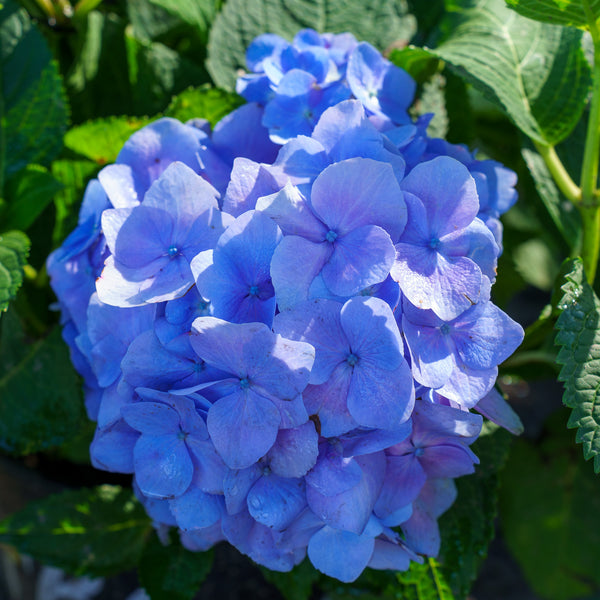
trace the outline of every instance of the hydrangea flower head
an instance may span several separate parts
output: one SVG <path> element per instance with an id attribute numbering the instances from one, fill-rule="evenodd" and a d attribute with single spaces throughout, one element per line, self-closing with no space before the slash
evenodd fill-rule
<path id="1" fill-rule="evenodd" d="M 348 34 L 321 34 L 306 28 L 290 42 L 273 34 L 260 35 L 247 50 L 250 73 L 239 80 L 238 91 L 249 101 L 210 129 L 201 116 L 185 124 L 162 118 L 131 136 L 114 165 L 107 165 L 86 190 L 78 227 L 49 258 L 48 269 L 62 312 L 63 334 L 84 384 L 88 413 L 98 424 L 89 454 L 95 467 L 133 475 L 134 490 L 158 529 L 177 528 L 184 547 L 201 552 L 224 539 L 268 569 L 288 571 L 307 557 L 318 570 L 345 582 L 353 581 L 367 568 L 400 570 L 439 552 L 438 518 L 457 498 L 453 479 L 473 472 L 479 460 L 470 447 L 480 433 L 483 414 L 517 432 L 519 420 L 493 387 L 499 366 L 520 343 L 524 331 L 490 301 L 502 239 L 498 218 L 516 199 L 513 173 L 493 161 L 481 161 L 463 147 L 427 137 L 428 115 L 412 123 L 407 111 L 416 89 L 413 81 L 372 47 Z"/>

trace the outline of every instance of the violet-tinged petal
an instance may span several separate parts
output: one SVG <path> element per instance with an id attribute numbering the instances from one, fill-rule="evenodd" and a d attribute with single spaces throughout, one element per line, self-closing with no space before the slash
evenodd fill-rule
<path id="1" fill-rule="evenodd" d="M 481 370 L 475 370 L 463 365 L 457 365 L 448 381 L 440 388 L 435 390 L 440 394 L 458 403 L 461 407 L 469 409 L 474 407 L 482 397 L 486 395 L 493 386 L 496 380 L 498 372 L 497 367 Z"/>
<path id="2" fill-rule="evenodd" d="M 122 407 L 121 413 L 128 425 L 144 434 L 155 436 L 168 435 L 172 434 L 179 429 L 179 416 L 176 410 L 167 405 L 156 402 L 147 401 L 127 405 Z"/>
<path id="3" fill-rule="evenodd" d="M 374 545 L 374 538 L 366 533 L 358 535 L 348 531 L 344 531 L 326 526 L 312 536 L 308 545 L 308 555 L 312 564 L 320 571 L 328 576 L 336 578 L 343 582 L 348 583 L 357 579 L 367 565 L 372 556 Z"/>
<path id="4" fill-rule="evenodd" d="M 398 282 L 403 293 L 411 303 L 422 309 L 430 309 L 443 320 L 450 321 L 474 304 L 478 302 L 482 285 L 482 273 L 478 266 L 470 259 L 462 257 L 450 257 L 446 258 L 431 248 L 401 243 L 396 245 L 396 261 L 391 270 L 392 277 Z"/>
<path id="5" fill-rule="evenodd" d="M 427 474 L 414 453 L 402 456 L 387 456 L 386 474 L 382 488 L 374 508 L 375 514 L 380 518 L 385 519 L 403 507 L 413 502 L 419 494 L 427 478 Z"/>
<path id="6" fill-rule="evenodd" d="M 275 221 L 285 235 L 297 235 L 316 243 L 323 241 L 328 231 L 324 224 L 315 217 L 305 198 L 299 191 L 297 187 L 288 182 L 283 189 L 273 194 L 257 199 L 256 210 L 262 212 Z"/>
<path id="7" fill-rule="evenodd" d="M 312 422 L 308 422 L 298 427 L 289 429 L 280 429 L 275 442 L 268 453 L 269 464 L 273 473 L 282 477 L 302 477 L 316 464 L 318 453 L 318 435 Z"/>
<path id="8" fill-rule="evenodd" d="M 331 440 L 320 443 L 320 455 L 316 464 L 305 477 L 307 484 L 314 490 L 324 496 L 334 496 L 351 489 L 360 483 L 363 476 L 361 468 L 353 458 L 343 456 L 338 442 Z"/>
<path id="9" fill-rule="evenodd" d="M 223 500 L 221 496 L 210 494 L 204 492 L 193 484 L 185 493 L 168 501 L 171 511 L 177 522 L 178 527 L 185 531 L 205 528 L 215 524 L 221 517 L 224 511 Z"/>
<path id="10" fill-rule="evenodd" d="M 374 549 L 371 559 L 368 564 L 369 567 L 375 569 L 399 571 L 405 571 L 409 569 L 411 561 L 415 557 L 411 552 L 410 555 L 403 546 L 389 541 L 385 539 L 375 538 Z"/>
<path id="11" fill-rule="evenodd" d="M 305 488 L 304 480 L 300 478 L 288 478 L 280 477 L 274 474 L 266 474 L 257 481 L 248 494 L 247 501 L 249 513 L 256 521 L 264 525 L 278 530 L 282 530 L 289 526 L 294 519 L 306 505 Z"/>
<path id="12" fill-rule="evenodd" d="M 394 264 L 395 253 L 393 244 L 387 232 L 378 226 L 366 225 L 353 230 L 347 234 L 338 238 L 333 245 L 333 253 L 322 269 L 323 280 L 329 289 L 338 296 L 351 296 L 370 286 L 381 282 L 385 280 Z"/>
<path id="13" fill-rule="evenodd" d="M 134 448 L 140 434 L 129 426 L 123 421 L 116 421 L 104 428 L 97 428 L 90 449 L 90 456 L 91 462 L 94 467 L 105 471 L 129 474 L 134 472 Z"/>
<path id="14" fill-rule="evenodd" d="M 465 166 L 450 157 L 441 156 L 419 164 L 406 176 L 401 185 L 402 190 L 410 192 L 419 198 L 426 208 L 429 226 L 432 232 L 439 238 L 444 235 L 466 227 L 473 221 L 479 210 L 479 203 L 475 183 Z"/>
<path id="15" fill-rule="evenodd" d="M 412 428 L 412 421 L 408 420 L 392 430 L 376 429 L 356 429 L 347 433 L 340 437 L 343 448 L 343 456 L 348 457 L 370 454 L 386 449 L 393 445 L 398 444 L 404 440 L 411 434 Z"/>
<path id="16" fill-rule="evenodd" d="M 309 383 L 314 384 L 326 383 L 336 366 L 345 360 L 349 352 L 350 346 L 340 320 L 340 303 L 318 298 L 297 304 L 293 309 L 281 312 L 274 318 L 273 330 L 286 338 L 308 342 L 315 348 L 315 361 L 309 377 Z"/>
<path id="17" fill-rule="evenodd" d="M 118 209 L 136 206 L 143 200 L 143 196 L 146 189 L 141 186 L 140 182 L 136 180 L 133 170 L 129 165 L 121 164 L 106 165 L 99 173 L 97 177 L 106 193 L 113 207 Z"/>
<path id="18" fill-rule="evenodd" d="M 346 433 L 359 426 L 348 411 L 346 401 L 352 373 L 349 365 L 344 361 L 335 368 L 329 380 L 320 385 L 308 385 L 303 394 L 304 401 L 308 412 L 312 418 L 318 419 L 318 430 L 323 437 L 332 437 Z"/>
<path id="19" fill-rule="evenodd" d="M 138 484 L 143 493 L 149 497 L 168 498 L 181 495 L 186 491 L 192 481 L 193 465 L 184 441 L 178 438 L 174 432 L 168 435 L 142 435 L 136 443 L 134 450 L 134 463 L 136 476 Z"/>
<path id="20" fill-rule="evenodd" d="M 223 200 L 223 210 L 235 217 L 239 216 L 248 210 L 254 209 L 257 201 L 260 197 L 274 193 L 280 187 L 271 173 L 260 164 L 249 159 L 239 157 L 234 160 L 229 182 Z"/>
<path id="21" fill-rule="evenodd" d="M 520 435 L 524 432 L 524 427 L 520 418 L 496 388 L 492 388 L 478 403 L 474 408 L 478 412 L 493 422 L 507 430 L 514 435 Z"/>
<path id="22" fill-rule="evenodd" d="M 250 466 L 265 454 L 275 442 L 279 425 L 281 418 L 279 412 L 273 403 L 250 390 L 246 389 L 220 399 L 209 409 L 207 425 L 209 432 L 217 450 L 227 465 L 233 469 L 242 469 Z"/>
<path id="23" fill-rule="evenodd" d="M 365 158 L 351 158 L 327 167 L 314 182 L 311 194 L 311 201 L 315 212 L 329 228 L 342 236 L 359 227 L 366 225 L 376 225 L 386 230 L 394 243 L 398 240 L 406 224 L 407 214 L 404 199 L 393 170 L 389 164 Z"/>
<path id="24" fill-rule="evenodd" d="M 279 310 L 286 310 L 298 303 L 308 299 L 308 292 L 312 281 L 321 270 L 332 254 L 333 250 L 329 243 L 314 243 L 304 238 L 297 236 L 285 236 L 275 250 L 271 264 L 271 276 L 277 299 Z"/>
<path id="25" fill-rule="evenodd" d="M 430 447 L 423 449 L 423 453 L 419 458 L 420 463 L 429 478 L 449 477 L 454 478 L 475 472 L 474 464 L 478 464 L 479 460 L 473 452 L 467 447 L 451 444 L 443 444 Z"/>
<path id="26" fill-rule="evenodd" d="M 223 485 L 225 501 L 228 513 L 232 515 L 238 513 L 247 508 L 246 500 L 248 493 L 252 487 L 263 475 L 263 468 L 258 464 L 253 464 L 251 467 L 240 470 L 229 470 L 224 478 Z"/>
<path id="27" fill-rule="evenodd" d="M 295 428 L 307 423 L 309 416 L 303 401 L 301 393 L 291 399 L 280 399 L 268 393 L 269 398 L 278 409 L 281 417 L 281 421 L 279 426 L 280 430 Z"/>
<path id="28" fill-rule="evenodd" d="M 213 494 L 223 494 L 223 485 L 224 479 L 229 470 L 217 452 L 211 440 L 202 440 L 195 436 L 188 436 L 186 439 L 186 444 L 191 454 L 195 468 L 194 479 L 196 484 L 202 491 Z"/>

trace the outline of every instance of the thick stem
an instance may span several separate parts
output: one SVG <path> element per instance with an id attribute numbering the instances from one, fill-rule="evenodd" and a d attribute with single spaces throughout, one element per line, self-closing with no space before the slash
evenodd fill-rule
<path id="1" fill-rule="evenodd" d="M 583 222 L 583 242 L 582 257 L 587 278 L 591 286 L 594 282 L 600 250 L 600 207 L 595 193 L 596 189 L 600 156 L 600 32 L 595 22 L 590 22 L 590 30 L 594 44 L 593 88 L 581 175 L 581 211 Z"/>
<path id="2" fill-rule="evenodd" d="M 564 167 L 553 146 L 545 145 L 539 142 L 534 141 L 536 148 L 544 160 L 553 178 L 560 190 L 568 200 L 576 204 L 580 203 L 581 197 L 581 190 L 574 182 Z"/>

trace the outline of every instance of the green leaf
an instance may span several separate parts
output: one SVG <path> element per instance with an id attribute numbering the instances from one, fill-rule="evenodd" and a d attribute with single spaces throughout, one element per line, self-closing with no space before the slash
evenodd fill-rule
<path id="1" fill-rule="evenodd" d="M 164 546 L 154 534 L 145 547 L 139 564 L 138 573 L 141 584 L 153 600 L 190 600 L 194 598 L 201 584 L 209 573 L 212 566 L 213 558 L 212 550 L 204 552 L 192 552 L 184 548 L 177 539 L 175 535 L 171 536 L 170 544 Z"/>
<path id="2" fill-rule="evenodd" d="M 597 21 L 600 16 L 600 0 L 506 0 L 506 4 L 525 17 L 539 21 L 560 25 L 565 25 L 584 26 L 591 22 Z"/>
<path id="3" fill-rule="evenodd" d="M 150 0 L 151 4 L 157 6 L 174 15 L 186 23 L 193 26 L 201 37 L 206 40 L 208 31 L 217 13 L 220 0 Z"/>
<path id="4" fill-rule="evenodd" d="M 10 231 L 0 235 L 0 312 L 4 311 L 8 308 L 8 304 L 15 296 L 23 281 L 23 268 L 26 263 L 30 244 L 29 240 L 25 234 L 19 231 Z"/>
<path id="5" fill-rule="evenodd" d="M 32 556 L 43 563 L 52 565 L 77 575 L 104 576 L 121 572 L 134 566 L 138 562 L 146 539 L 151 529 L 150 521 L 143 508 L 130 490 L 123 489 L 118 486 L 103 485 L 92 489 L 73 490 L 50 496 L 43 500 L 31 503 L 24 509 L 0 522 L 0 542 L 15 546 L 19 552 Z"/>
<path id="6" fill-rule="evenodd" d="M 417 82 L 422 84 L 433 76 L 439 70 L 441 60 L 433 55 L 429 50 L 410 45 L 402 49 L 394 49 L 389 56 L 390 61 L 410 74 Z"/>
<path id="7" fill-rule="evenodd" d="M 203 68 L 163 44 L 156 42 L 146 42 L 138 40 L 132 35 L 130 31 L 126 31 L 126 39 L 129 75 L 132 91 L 132 98 L 138 114 L 155 114 L 164 110 L 169 98 L 190 86 L 206 80 L 206 74 Z"/>
<path id="8" fill-rule="evenodd" d="M 398 580 L 403 586 L 401 599 L 405 600 L 454 600 L 454 597 L 441 569 L 439 564 L 434 558 L 429 558 L 423 565 L 413 563 L 408 571 L 397 573 Z"/>
<path id="9" fill-rule="evenodd" d="M 228 0 L 215 20 L 209 36 L 207 68 L 215 83 L 220 87 L 231 90 L 235 89 L 235 82 L 240 73 L 246 71 L 245 50 L 255 37 L 266 32 L 278 34 L 290 40 L 301 28 L 310 27 L 320 32 L 331 32 L 338 33 L 350 31 L 361 41 L 368 41 L 382 50 L 395 42 L 407 42 L 415 32 L 415 20 L 408 12 L 405 0 L 390 0 L 384 3 L 377 0 L 347 0 L 343 2 L 331 2 L 327 0 Z"/>
<path id="10" fill-rule="evenodd" d="M 558 189 L 542 157 L 530 147 L 523 147 L 521 152 L 534 181 L 536 189 L 549 215 L 569 247 L 576 248 L 581 238 L 581 221 L 580 216 L 573 204 L 565 199 Z"/>
<path id="11" fill-rule="evenodd" d="M 56 219 L 52 237 L 53 246 L 57 246 L 62 242 L 69 232 L 73 230 L 77 224 L 78 208 L 82 200 L 86 184 L 97 172 L 100 166 L 96 163 L 88 160 L 57 160 L 52 163 L 52 175 L 65 187 L 53 198 L 56 209 Z"/>
<path id="12" fill-rule="evenodd" d="M 564 409 L 554 414 L 547 424 L 539 442 L 534 443 L 523 440 L 516 440 L 502 477 L 500 492 L 501 521 L 504 537 L 511 552 L 516 558 L 537 596 L 550 600 L 569 600 L 600 592 L 600 572 L 597 558 L 600 545 L 600 497 L 597 478 L 573 446 L 572 433 L 565 428 L 567 417 Z"/>
<path id="13" fill-rule="evenodd" d="M 427 134 L 433 138 L 445 138 L 448 130 L 448 116 L 446 110 L 444 89 L 445 87 L 445 78 L 440 74 L 435 74 L 430 80 L 424 83 L 419 98 L 411 110 L 411 114 L 415 117 L 429 113 L 434 113 L 434 116 L 427 128 Z"/>
<path id="14" fill-rule="evenodd" d="M 52 201 L 56 193 L 63 188 L 62 184 L 55 179 L 45 168 L 37 165 L 29 165 L 8 181 L 6 192 L 8 207 L 3 218 L 4 224 L 7 229 L 16 229 L 27 230 Z"/>
<path id="15" fill-rule="evenodd" d="M 568 428 L 577 428 L 576 441 L 583 444 L 583 453 L 586 460 L 594 458 L 594 471 L 600 474 L 600 301 L 585 279 L 582 261 L 578 259 L 572 261 L 571 271 L 566 275 L 566 280 L 562 288 L 564 295 L 557 308 L 562 310 L 555 327 L 557 331 L 555 343 L 561 347 L 556 361 L 563 366 L 558 379 L 564 383 L 563 403 L 573 410 L 568 423 Z"/>
<path id="16" fill-rule="evenodd" d="M 174 97 L 164 114 L 184 122 L 193 118 L 204 118 L 213 126 L 224 117 L 244 103 L 244 99 L 234 93 L 206 85 L 196 88 L 190 88 Z"/>
<path id="17" fill-rule="evenodd" d="M 458 478 L 456 482 L 458 497 L 450 509 L 440 517 L 439 521 L 442 543 L 439 559 L 442 567 L 442 572 L 456 597 L 461 600 L 466 597 L 484 559 L 489 545 L 494 536 L 494 519 L 497 513 L 498 495 L 498 473 L 505 463 L 512 437 L 508 432 L 492 423 L 486 421 L 479 439 L 473 444 L 472 449 L 481 461 L 473 475 Z"/>
<path id="18" fill-rule="evenodd" d="M 124 144 L 132 134 L 149 123 L 151 119 L 134 117 L 120 116 L 90 121 L 69 130 L 66 134 L 64 140 L 65 147 L 79 155 L 94 161 L 100 165 L 115 162 L 118 154 Z"/>
<path id="19" fill-rule="evenodd" d="M 441 58 L 509 115 L 520 129 L 531 138 L 545 144 L 555 144 L 567 137 L 579 120 L 584 109 L 591 81 L 590 68 L 581 47 L 582 31 L 539 23 L 522 17 L 506 7 L 503 0 L 450 0 L 447 7 L 449 11 L 444 21 L 445 41 L 432 52 Z"/>
<path id="20" fill-rule="evenodd" d="M 138 110 L 134 103 L 128 76 L 127 59 L 124 36 L 126 23 L 122 18 L 112 13 L 102 13 L 98 11 L 91 11 L 85 18 L 81 30 L 76 38 L 78 45 L 75 52 L 75 59 L 66 81 L 69 89 L 73 119 L 77 123 L 94 118 L 120 114 L 144 114 L 144 110 Z"/>
<path id="21" fill-rule="evenodd" d="M 44 339 L 29 346 L 27 354 L 17 362 L 10 354 L 10 343 L 6 350 L 4 331 L 0 351 L 0 449 L 17 454 L 28 454 L 59 445 L 77 434 L 85 418 L 79 380 L 72 366 L 67 348 L 57 327 Z"/>
<path id="22" fill-rule="evenodd" d="M 281 572 L 273 571 L 263 567 L 260 568 L 262 573 L 266 580 L 274 585 L 281 593 L 286 600 L 310 600 L 314 585 L 324 576 L 315 569 L 308 559 L 306 559 L 289 572 Z"/>
<path id="23" fill-rule="evenodd" d="M 43 37 L 33 26 L 27 13 L 12 0 L 7 0 L 0 14 L 0 197 L 4 186 L 4 179 L 30 163 L 49 164 L 62 148 L 62 138 L 68 119 L 64 92 L 56 64 L 51 61 L 51 54 Z"/>
<path id="24" fill-rule="evenodd" d="M 556 277 L 560 268 L 560 262 L 548 246 L 542 239 L 534 237 L 520 244 L 512 249 L 513 258 L 516 270 L 527 283 L 545 291 L 551 291 Z"/>

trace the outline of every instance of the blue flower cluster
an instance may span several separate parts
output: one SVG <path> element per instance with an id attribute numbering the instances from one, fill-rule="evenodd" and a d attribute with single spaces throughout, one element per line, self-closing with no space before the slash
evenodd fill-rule
<path id="1" fill-rule="evenodd" d="M 481 432 L 482 413 L 514 430 L 510 408 L 493 388 L 498 366 L 522 342 L 523 330 L 489 300 L 502 237 L 498 217 L 515 201 L 514 174 L 492 160 L 479 161 L 465 149 L 426 136 L 427 117 L 413 123 L 406 113 L 416 87 L 408 75 L 349 34 L 337 35 L 300 31 L 292 45 L 273 34 L 257 38 L 248 51 L 248 64 L 256 73 L 240 78 L 238 89 L 251 101 L 226 117 L 211 132 L 204 121 L 158 120 L 131 136 L 113 165 L 104 167 L 86 190 L 77 228 L 48 259 L 48 270 L 62 310 L 63 334 L 85 386 L 87 412 L 98 423 L 90 454 L 95 467 L 134 475 L 134 490 L 159 529 L 177 527 L 185 547 L 201 551 L 224 539 L 267 568 L 286 572 L 307 556 L 318 570 L 348 583 L 367 568 L 403 570 L 426 555 L 437 555 L 440 543 L 437 519 L 455 500 L 454 478 L 472 472 L 478 460 L 469 447 Z"/>

